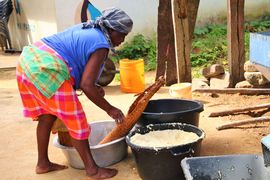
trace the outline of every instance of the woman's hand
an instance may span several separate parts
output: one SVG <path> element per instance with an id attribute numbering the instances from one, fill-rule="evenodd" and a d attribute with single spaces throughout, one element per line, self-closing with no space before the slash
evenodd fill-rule
<path id="1" fill-rule="evenodd" d="M 117 108 L 112 106 L 108 112 L 107 113 L 110 117 L 114 119 L 117 124 L 119 124 L 123 122 L 125 117 L 121 110 Z"/>

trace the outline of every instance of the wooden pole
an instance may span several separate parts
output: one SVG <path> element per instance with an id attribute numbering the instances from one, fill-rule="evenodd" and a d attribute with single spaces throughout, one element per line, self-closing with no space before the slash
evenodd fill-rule
<path id="1" fill-rule="evenodd" d="M 217 117 L 221 116 L 230 115 L 232 114 L 244 112 L 254 110 L 268 108 L 270 108 L 270 103 L 266 103 L 268 104 L 264 104 L 252 106 L 241 108 L 239 108 L 228 110 L 223 111 L 215 112 L 210 113 L 209 117 Z"/>
<path id="2" fill-rule="evenodd" d="M 228 13 L 227 17 L 228 21 L 227 28 L 228 35 L 227 33 L 228 41 L 228 53 L 229 69 L 231 77 L 230 80 L 230 87 L 234 87 L 236 84 L 244 79 L 244 65 L 245 61 L 244 40 L 244 4 L 245 0 L 227 0 L 228 9 Z"/>
<path id="3" fill-rule="evenodd" d="M 195 27 L 197 16 L 200 0 L 188 0 L 188 11 L 189 27 L 190 38 L 192 41 L 193 35 L 193 34 Z"/>
<path id="4" fill-rule="evenodd" d="M 190 55 L 191 41 L 189 33 L 188 8 L 188 1 L 186 0 L 171 0 L 172 4 L 172 13 L 174 29 L 175 45 L 176 52 L 176 56 L 177 76 L 178 82 L 190 82 L 192 81 L 191 70 Z"/>
<path id="5" fill-rule="evenodd" d="M 259 117 L 245 120 L 237 121 L 226 124 L 221 125 L 215 128 L 218 130 L 222 130 L 225 129 L 234 128 L 234 127 L 243 125 L 257 123 L 268 122 L 270 121 L 270 117 L 264 116 L 266 117 Z"/>
<path id="6" fill-rule="evenodd" d="M 157 62 L 156 81 L 160 76 L 164 76 L 166 81 L 166 85 L 170 85 L 176 83 L 177 81 L 176 59 L 175 55 L 174 40 L 174 34 L 172 18 L 172 14 L 171 1 L 169 0 L 159 0 L 158 15 L 157 39 Z"/>
<path id="7" fill-rule="evenodd" d="M 166 81 L 166 85 L 171 85 L 177 82 L 179 78 L 178 77 L 177 68 L 177 64 L 178 60 L 176 58 L 180 55 L 176 55 L 177 48 L 175 47 L 176 43 L 177 45 L 174 31 L 173 16 L 174 10 L 172 7 L 172 3 L 179 3 L 179 8 L 175 11 L 177 18 L 181 17 L 185 19 L 185 23 L 188 24 L 189 30 L 184 32 L 184 35 L 190 39 L 190 45 L 195 26 L 199 4 L 200 0 L 182 0 L 178 1 L 166 0 L 159 0 L 158 15 L 158 27 L 157 31 L 158 37 L 158 43 L 157 62 L 156 81 L 159 76 L 165 76 Z M 183 68 L 180 68 L 179 72 L 181 72 L 181 81 L 189 81 L 186 78 L 186 72 L 190 74 L 187 77 L 191 79 L 191 69 L 190 64 L 188 68 L 185 62 L 180 62 Z M 188 52 L 181 44 L 178 46 L 178 50 L 181 49 L 187 52 L 187 54 L 185 53 L 182 55 L 189 58 L 190 46 Z M 190 73 L 185 69 L 190 68 Z M 181 29 L 180 28 L 180 32 L 183 32 Z M 178 59 L 182 61 L 179 57 Z"/>

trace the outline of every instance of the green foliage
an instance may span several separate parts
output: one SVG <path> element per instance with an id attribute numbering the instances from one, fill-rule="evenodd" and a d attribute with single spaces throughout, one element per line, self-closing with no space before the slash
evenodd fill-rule
<path id="1" fill-rule="evenodd" d="M 192 43 L 192 47 L 190 56 L 192 68 L 196 70 L 214 63 L 219 63 L 224 65 L 226 69 L 228 64 L 227 57 L 228 52 L 227 43 L 227 24 L 209 24 L 202 27 L 196 27 L 194 31 L 194 37 Z M 156 38 L 145 38 L 142 34 L 138 34 L 133 37 L 129 42 L 123 44 L 120 49 L 118 56 L 110 58 L 117 63 L 119 59 L 129 58 L 130 59 L 144 59 L 146 71 L 155 70 L 156 68 L 157 51 Z M 249 59 L 249 32 L 256 32 L 265 31 L 270 29 L 270 16 L 266 15 L 261 18 L 254 21 L 250 21 L 245 23 L 245 45 L 246 59 Z M 199 74 L 198 72 L 193 75 L 198 76 Z"/>
<path id="2" fill-rule="evenodd" d="M 270 27 L 270 20 L 257 20 L 255 21 L 247 22 L 245 25 L 245 31 L 248 32 L 259 32 L 268 30 Z"/>
<path id="3" fill-rule="evenodd" d="M 245 58 L 248 59 L 249 59 L 249 51 L 250 37 L 250 33 L 249 32 L 245 32 L 244 36 L 244 40 L 245 52 Z"/>
<path id="4" fill-rule="evenodd" d="M 228 51 L 227 46 L 227 24 L 211 24 L 203 27 L 199 27 L 195 28 L 194 34 L 194 38 L 192 44 L 191 61 L 192 67 L 205 66 L 215 63 L 219 63 L 225 66 L 228 65 L 227 58 Z M 255 32 L 266 31 L 270 29 L 270 16 L 264 16 L 263 18 L 255 21 L 245 22 L 245 32 L 244 36 L 245 40 L 245 45 L 246 59 L 249 59 L 249 36 L 250 32 Z"/>
<path id="5" fill-rule="evenodd" d="M 226 35 L 226 26 L 219 24 L 208 24 L 210 25 L 206 25 L 203 27 L 196 27 L 194 31 L 194 33 L 195 37 L 200 38 L 200 37 L 204 37 L 205 35 L 214 36 L 219 36 Z"/>
<path id="6" fill-rule="evenodd" d="M 192 43 L 192 51 L 190 56 L 191 60 L 191 63 L 192 67 L 202 66 L 206 66 L 210 64 L 218 62 L 224 65 L 224 61 L 223 61 L 227 54 L 227 44 L 226 33 L 227 35 L 226 26 L 224 25 L 213 24 L 203 27 L 195 28 L 194 36 L 195 36 Z"/>
<path id="7" fill-rule="evenodd" d="M 194 33 L 194 35 L 199 36 L 201 36 L 207 34 L 209 31 L 208 27 L 198 27 L 200 28 L 195 28 Z"/>
<path id="8" fill-rule="evenodd" d="M 145 70 L 147 71 L 154 70 L 156 67 L 156 41 L 154 38 L 152 39 L 144 37 L 142 34 L 137 34 L 139 35 L 135 35 L 131 41 L 124 43 L 120 50 L 118 52 L 118 56 L 112 57 L 113 62 L 114 61 L 118 61 L 121 59 L 127 58 L 132 60 L 139 59 L 144 59 L 145 65 Z"/>
<path id="9" fill-rule="evenodd" d="M 118 73 L 119 74 L 115 74 L 115 78 L 114 78 L 116 82 L 120 82 L 120 74 Z"/>
<path id="10" fill-rule="evenodd" d="M 198 78 L 202 76 L 202 74 L 201 67 L 192 67 L 192 77 L 194 78 Z"/>

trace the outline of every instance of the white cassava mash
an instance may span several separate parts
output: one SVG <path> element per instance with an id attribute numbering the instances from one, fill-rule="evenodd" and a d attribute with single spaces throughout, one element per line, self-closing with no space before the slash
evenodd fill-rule
<path id="1" fill-rule="evenodd" d="M 161 147 L 176 146 L 193 142 L 199 139 L 199 136 L 196 134 L 192 132 L 188 132 L 181 130 L 177 130 L 171 129 L 169 130 L 163 130 L 155 131 L 151 131 L 148 133 L 144 134 L 140 134 L 136 133 L 135 135 L 131 137 L 131 142 L 139 146 L 150 147 Z"/>

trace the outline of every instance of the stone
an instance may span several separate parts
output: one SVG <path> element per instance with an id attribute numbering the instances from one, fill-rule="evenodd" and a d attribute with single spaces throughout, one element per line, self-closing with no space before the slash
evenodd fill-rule
<path id="1" fill-rule="evenodd" d="M 246 80 L 247 81 L 252 85 L 257 86 L 267 84 L 269 81 L 263 76 L 261 72 L 246 72 L 245 71 L 244 76 Z"/>
<path id="2" fill-rule="evenodd" d="M 255 65 L 249 61 L 246 61 L 244 65 L 244 71 L 247 72 L 258 72 L 258 71 Z"/>
<path id="3" fill-rule="evenodd" d="M 202 79 L 197 78 L 195 79 L 196 78 L 192 79 L 192 90 L 197 89 L 205 88 L 209 88 L 209 84 L 207 83 L 209 83 L 206 79 L 202 78 Z"/>
<path id="4" fill-rule="evenodd" d="M 218 76 L 222 74 L 224 74 L 225 71 L 223 66 L 219 64 L 215 64 L 208 67 L 204 68 L 203 67 L 202 73 L 205 78 L 210 78 Z"/>
<path id="5" fill-rule="evenodd" d="M 255 87 L 248 82 L 248 81 L 240 81 L 242 82 L 238 82 L 235 86 L 235 88 L 251 88 Z"/>
<path id="6" fill-rule="evenodd" d="M 210 88 L 215 89 L 217 89 L 228 88 L 230 84 L 230 73 L 228 72 L 226 72 L 223 74 L 210 79 Z"/>
<path id="7" fill-rule="evenodd" d="M 201 80 L 203 82 L 209 86 L 210 84 L 210 83 L 209 79 L 208 79 L 204 77 L 202 77 Z"/>

